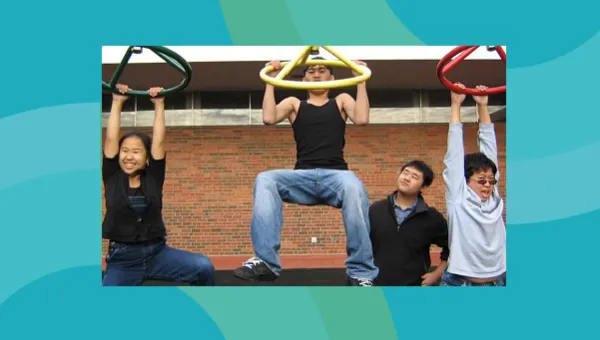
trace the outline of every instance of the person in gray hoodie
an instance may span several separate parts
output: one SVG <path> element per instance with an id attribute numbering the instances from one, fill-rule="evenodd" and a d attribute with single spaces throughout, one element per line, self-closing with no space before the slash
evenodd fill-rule
<path id="1" fill-rule="evenodd" d="M 506 264 L 506 230 L 503 218 L 504 201 L 499 192 L 498 181 L 500 175 L 498 169 L 497 144 L 494 128 L 487 107 L 488 95 L 473 96 L 479 118 L 479 128 L 478 141 L 480 152 L 464 155 L 463 131 L 460 119 L 460 109 L 466 95 L 451 92 L 451 113 L 448 136 L 448 147 L 444 162 L 445 168 L 443 172 L 449 229 L 449 243 L 450 253 L 447 267 L 442 276 L 441 286 L 505 286 Z M 486 86 L 476 86 L 478 90 L 486 90 Z M 464 88 L 464 84 L 456 83 L 459 87 Z"/>

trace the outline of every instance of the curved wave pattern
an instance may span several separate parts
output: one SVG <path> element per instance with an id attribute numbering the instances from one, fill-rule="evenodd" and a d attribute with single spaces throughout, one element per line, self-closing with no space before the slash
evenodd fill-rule
<path id="1" fill-rule="evenodd" d="M 507 177 L 507 220 L 511 224 L 534 223 L 561 219 L 589 212 L 600 208 L 600 201 L 597 196 L 600 189 L 600 183 L 592 180 L 583 183 L 575 178 L 586 176 L 577 172 L 586 169 L 597 169 L 600 165 L 600 159 L 594 156 L 600 154 L 600 141 L 564 154 L 528 160 L 507 160 L 507 169 L 510 173 Z"/>
<path id="2" fill-rule="evenodd" d="M 398 339 L 395 326 L 385 296 L 379 287 L 363 288 L 356 288 L 348 287 L 349 289 L 310 288 L 309 290 L 329 335 L 331 339 Z M 365 324 L 370 327 L 348 327 L 348 325 L 358 325 Z M 357 311 L 370 311 L 367 313 L 361 313 Z M 376 338 L 373 334 L 376 329 Z"/>
<path id="3" fill-rule="evenodd" d="M 336 2 L 330 2 L 317 0 L 301 1 L 288 1 L 286 3 L 294 25 L 305 44 L 342 45 L 358 46 L 363 45 L 420 45 L 424 43 L 403 25 L 389 8 L 385 0 L 372 0 L 368 2 L 368 6 L 357 6 L 350 2 L 343 6 Z M 307 17 L 322 17 L 326 17 L 328 27 L 334 27 L 338 29 L 327 29 L 312 20 L 306 20 Z"/>
<path id="4" fill-rule="evenodd" d="M 568 6 L 541 6 L 535 2 L 522 2 L 508 6 L 500 6 L 496 3 L 479 3 L 473 6 L 463 5 L 432 8 L 430 3 L 387 0 L 389 7 L 402 23 L 418 38 L 428 45 L 454 45 L 459 40 L 470 45 L 488 45 L 493 44 L 506 45 L 510 47 L 509 68 L 529 67 L 558 58 L 576 49 L 597 33 L 600 27 L 595 10 L 581 10 L 590 6 L 582 0 L 570 1 Z M 505 23 L 510 19 L 510 24 Z M 564 30 L 568 26 L 568 32 Z"/>
<path id="5" fill-rule="evenodd" d="M 0 192 L 10 186 L 46 175 L 77 170 L 100 170 L 101 162 L 101 123 L 99 103 L 83 103 L 41 108 L 0 119 L 0 143 L 3 159 L 8 161 L 2 166 L 0 178 Z"/>
<path id="6" fill-rule="evenodd" d="M 42 277 L 26 285 L 0 305 L 0 319 L 2 323 L 0 330 L 0 339 L 27 339 L 56 337 L 62 339 L 104 339 L 113 337 L 139 339 L 189 339 L 191 334 L 195 334 L 197 339 L 224 339 L 219 329 L 202 308 L 191 299 L 175 287 L 145 287 L 133 288 L 100 286 L 100 269 L 94 265 L 67 269 Z"/>
<path id="7" fill-rule="evenodd" d="M 285 3 L 269 1 L 264 3 L 265 6 L 269 6 L 269 12 L 277 14 L 271 14 L 269 18 L 259 19 L 254 16 L 247 14 L 257 9 L 257 2 L 253 1 L 220 0 L 220 3 L 232 41 L 237 45 L 299 45 L 301 42 L 298 32 L 291 19 L 291 15 L 288 10 Z"/>
<path id="8" fill-rule="evenodd" d="M 510 161 L 548 156 L 564 153 L 600 141 L 600 136 L 597 132 L 597 127 L 600 123 L 600 119 L 593 101 L 586 100 L 597 96 L 597 80 L 600 76 L 600 70 L 597 66 L 597 56 L 600 49 L 600 33 L 584 45 L 564 56 L 547 63 L 528 68 L 507 70 L 508 88 L 507 101 L 507 121 L 510 126 L 507 130 L 509 134 L 507 138 L 507 155 Z"/>
<path id="9" fill-rule="evenodd" d="M 8 240 L 0 248 L 0 259 L 2 259 L 2 282 L 0 286 L 0 301 L 22 286 L 41 275 L 71 267 L 86 265 L 97 265 L 100 273 L 101 243 L 100 235 L 101 217 L 101 188 L 97 171 L 74 171 L 45 176 L 13 186 L 0 192 L 0 223 L 3 239 Z M 102 279 L 98 276 L 98 285 Z"/>
<path id="10" fill-rule="evenodd" d="M 243 339 L 263 336 L 267 338 L 288 339 L 330 339 L 307 288 L 301 287 L 285 287 L 281 289 L 274 287 L 237 287 L 233 290 L 227 289 L 206 290 L 190 288 L 179 288 L 203 308 L 220 328 L 226 339 Z M 235 305 L 237 308 L 223 308 L 223 305 Z"/>

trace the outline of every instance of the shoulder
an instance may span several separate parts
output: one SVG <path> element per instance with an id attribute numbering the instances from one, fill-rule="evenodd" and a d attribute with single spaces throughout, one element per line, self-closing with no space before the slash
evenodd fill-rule
<path id="1" fill-rule="evenodd" d="M 150 165 L 161 165 L 164 163 L 166 163 L 167 156 L 167 152 L 165 152 L 162 158 L 157 159 L 150 155 Z"/>
<path id="2" fill-rule="evenodd" d="M 447 219 L 446 218 L 443 214 L 434 207 L 428 206 L 428 214 L 431 220 L 435 220 L 435 222 L 440 223 L 446 224 L 447 223 Z"/>
<path id="3" fill-rule="evenodd" d="M 123 171 L 119 169 L 111 176 L 109 176 L 103 180 L 104 190 L 107 192 L 114 192 L 115 187 L 116 188 L 122 188 L 127 186 L 128 184 L 128 176 Z"/>
<path id="4" fill-rule="evenodd" d="M 350 95 L 347 93 L 342 93 L 338 95 L 335 98 L 338 103 L 342 104 L 355 101 L 354 100 L 354 98 Z"/>
<path id="5" fill-rule="evenodd" d="M 370 206 L 370 210 L 372 211 L 375 210 L 384 209 L 388 207 L 389 205 L 389 200 L 386 198 L 373 202 Z"/>
<path id="6" fill-rule="evenodd" d="M 301 103 L 301 100 L 298 98 L 294 96 L 290 96 L 285 98 L 279 103 L 281 103 L 297 105 Z"/>
<path id="7" fill-rule="evenodd" d="M 299 109 L 302 103 L 302 101 L 298 98 L 294 96 L 289 96 L 291 97 L 287 97 L 280 102 L 279 105 L 282 105 L 289 108 L 292 108 L 294 112 L 298 112 Z"/>

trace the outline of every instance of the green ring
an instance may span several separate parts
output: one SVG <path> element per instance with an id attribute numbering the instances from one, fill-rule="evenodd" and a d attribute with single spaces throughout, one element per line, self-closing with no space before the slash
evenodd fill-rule
<path id="1" fill-rule="evenodd" d="M 129 46 L 129 47 L 116 71 L 115 72 L 112 77 L 110 83 L 102 81 L 102 89 L 110 91 L 117 94 L 121 94 L 116 87 L 116 85 L 131 56 L 137 47 L 149 49 L 171 66 L 184 75 L 183 81 L 174 87 L 162 90 L 159 94 L 160 96 L 164 96 L 181 91 L 182 90 L 187 87 L 192 77 L 192 69 L 189 63 L 178 54 L 175 52 L 165 47 L 159 46 Z M 129 89 L 125 95 L 150 96 L 147 90 L 144 91 Z"/>

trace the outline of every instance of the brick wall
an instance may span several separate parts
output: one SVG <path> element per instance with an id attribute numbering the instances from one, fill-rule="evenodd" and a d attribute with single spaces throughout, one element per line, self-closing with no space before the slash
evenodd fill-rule
<path id="1" fill-rule="evenodd" d="M 252 192 L 255 176 L 262 171 L 279 168 L 292 168 L 295 160 L 295 147 L 291 127 L 254 126 L 250 127 L 220 127 L 168 128 L 166 145 L 167 151 L 167 177 L 164 196 L 164 216 L 169 235 L 169 242 L 172 246 L 213 256 L 220 255 L 248 255 L 252 253 L 249 232 L 252 210 Z M 443 180 L 441 176 L 447 136 L 447 124 L 436 125 L 348 126 L 346 140 L 345 157 L 351 168 L 366 185 L 371 201 L 380 200 L 394 189 L 397 168 L 410 159 L 421 159 L 430 164 L 434 170 L 436 177 L 432 186 L 425 195 L 427 202 L 445 213 Z M 303 207 L 284 203 L 284 222 L 281 254 L 345 254 L 345 237 L 340 210 L 327 207 Z M 505 123 L 496 123 L 496 131 L 499 148 L 501 179 L 501 194 L 505 196 L 506 171 L 505 162 Z M 477 151 L 476 139 L 477 125 L 468 123 L 465 127 L 465 147 L 467 152 Z M 318 237 L 318 243 L 312 245 L 310 237 Z M 103 241 L 103 254 L 106 250 L 106 241 Z M 151 129 L 138 129 L 147 133 Z"/>

